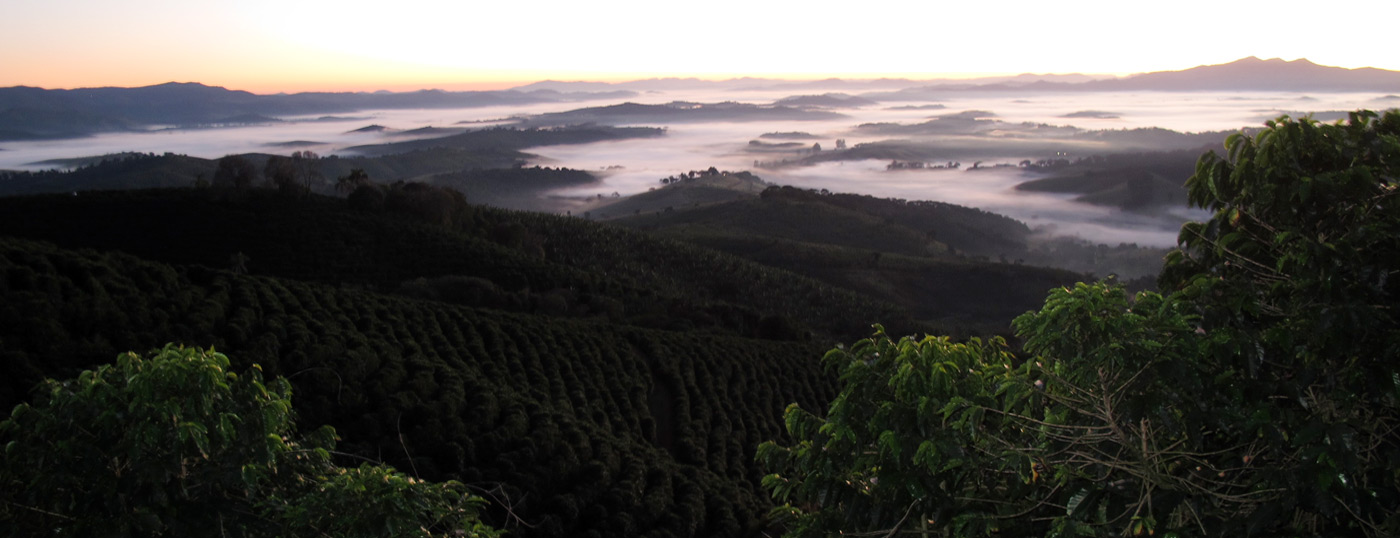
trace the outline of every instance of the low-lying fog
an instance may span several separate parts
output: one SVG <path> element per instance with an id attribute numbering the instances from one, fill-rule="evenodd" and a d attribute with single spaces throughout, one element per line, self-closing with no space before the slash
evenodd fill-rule
<path id="1" fill-rule="evenodd" d="M 855 108 L 830 108 L 846 117 L 816 121 L 639 122 L 633 124 L 668 127 L 666 137 L 530 149 L 540 164 L 598 172 L 601 184 L 560 196 L 642 192 L 660 185 L 660 178 L 694 169 L 750 170 L 770 183 L 916 200 L 938 200 L 1006 214 L 1053 233 L 1074 234 L 1099 242 L 1170 245 L 1182 221 L 1202 216 L 1184 209 L 1151 215 L 1135 214 L 1074 202 L 1071 196 L 1015 191 L 1015 185 L 1041 176 L 1012 167 L 967 171 L 973 162 L 981 161 L 983 167 L 1061 157 L 1072 159 L 1092 153 L 1094 145 L 1063 155 L 1019 142 L 1018 134 L 984 134 L 974 139 L 926 139 L 934 148 L 945 142 L 950 154 L 937 160 L 962 162 L 963 169 L 886 170 L 887 160 L 828 161 L 798 166 L 769 166 L 779 160 L 800 158 L 801 153 L 753 152 L 752 139 L 767 143 L 800 142 L 804 151 L 816 142 L 829 152 L 840 138 L 849 146 L 904 137 L 854 130 L 857 125 L 880 122 L 913 125 L 943 115 L 978 109 L 1011 126 L 1026 122 L 1091 130 L 1157 127 L 1183 132 L 1230 130 L 1260 125 L 1263 119 L 1285 113 L 1381 108 L 1379 94 L 1211 93 L 1052 93 L 1034 94 L 946 92 L 936 100 L 879 102 Z M 324 155 L 347 154 L 344 148 L 415 136 L 404 132 L 426 127 L 450 129 L 479 128 L 505 118 L 616 104 L 610 101 L 464 109 L 363 111 L 335 121 L 311 121 L 317 118 L 282 118 L 291 121 L 266 125 L 110 134 L 70 140 L 0 143 L 0 169 L 52 169 L 41 161 L 124 152 L 176 153 L 208 158 L 251 152 L 287 154 L 305 148 Z M 796 95 L 818 95 L 824 90 L 780 91 L 646 92 L 628 101 L 652 104 L 686 101 L 708 103 L 727 101 L 767 104 Z M 760 138 L 765 133 L 805 132 L 814 136 L 799 140 Z M 387 127 L 384 131 L 356 131 L 373 124 Z M 969 150 L 969 140 L 989 147 Z"/>

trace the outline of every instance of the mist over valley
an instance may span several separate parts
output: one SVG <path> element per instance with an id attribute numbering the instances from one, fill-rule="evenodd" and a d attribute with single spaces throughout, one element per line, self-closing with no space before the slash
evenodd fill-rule
<path id="1" fill-rule="evenodd" d="M 1334 120 L 1346 111 L 1383 103 L 1394 94 L 1356 91 L 1262 91 L 1263 84 L 1235 83 L 1239 88 L 1223 92 L 1208 76 L 1232 66 L 1238 71 L 1303 66 L 1246 60 L 1189 74 L 1167 73 L 1157 79 L 1193 79 L 1212 91 L 1164 91 L 1138 85 L 1112 91 L 1103 78 L 1013 77 L 931 85 L 921 81 L 848 81 L 837 79 L 796 83 L 752 79 L 716 82 L 693 79 L 662 79 L 624 83 L 538 83 L 507 92 L 257 96 L 189 85 L 158 87 L 165 96 L 194 91 L 186 117 L 229 114 L 224 122 L 104 129 L 76 138 L 0 141 L 0 170 L 64 169 L 68 159 L 132 152 L 173 153 L 210 159 L 230 154 L 311 151 L 323 156 L 352 157 L 436 146 L 435 139 L 474 129 L 561 127 L 583 124 L 660 127 L 664 136 L 529 148 L 523 163 L 593 172 L 596 182 L 546 193 L 538 205 L 517 197 L 515 207 L 555 211 L 586 210 L 598 194 L 631 195 L 659 187 L 661 178 L 692 169 L 750 170 L 771 184 L 912 200 L 931 200 L 976 207 L 1014 217 L 1044 234 L 1076 236 L 1096 242 L 1170 246 L 1181 222 L 1201 215 L 1184 208 L 1184 197 L 1160 192 L 1139 196 L 1137 201 L 1087 196 L 1090 191 L 1065 181 L 1018 189 L 1020 185 L 1066 174 L 1065 163 L 1118 154 L 1182 151 L 1171 175 L 1148 177 L 1156 183 L 1182 183 L 1196 152 L 1221 148 L 1225 134 L 1282 114 L 1314 114 L 1319 120 Z M 153 121 L 182 117 L 178 111 L 155 117 L 151 107 L 128 106 L 131 117 Z M 269 99 L 254 113 L 233 114 L 260 99 Z M 6 115 L 30 109 L 12 104 Z M 278 116 L 265 115 L 298 110 L 309 113 Z"/>
<path id="2" fill-rule="evenodd" d="M 1111 4 L 868 2 L 862 4 L 543 2 L 70 2 L 7 4 L 1 27 L 0 165 L 0 447 L 0 528 L 22 535 L 413 536 L 640 538 L 759 538 L 813 536 L 1396 536 L 1398 436 L 1399 252 L 1400 71 L 1380 23 L 1400 16 L 1400 4 L 1115 3 Z"/>

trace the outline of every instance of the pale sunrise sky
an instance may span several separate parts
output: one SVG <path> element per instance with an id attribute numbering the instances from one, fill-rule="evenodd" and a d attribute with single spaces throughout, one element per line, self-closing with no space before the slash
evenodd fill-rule
<path id="1" fill-rule="evenodd" d="M 540 80 L 625 80 L 666 76 L 814 78 L 935 77 L 1035 73 L 1129 74 L 1224 63 L 1248 56 L 1309 59 L 1322 65 L 1400 70 L 1400 54 L 1386 25 L 1400 18 L 1400 1 L 1126 1 L 816 1 L 714 0 L 706 2 L 516 0 L 492 2 L 431 0 L 362 1 L 230 0 L 3 0 L 0 4 L 0 86 L 24 85 L 51 88 L 149 85 L 172 81 L 197 82 L 253 92 L 502 88 Z"/>

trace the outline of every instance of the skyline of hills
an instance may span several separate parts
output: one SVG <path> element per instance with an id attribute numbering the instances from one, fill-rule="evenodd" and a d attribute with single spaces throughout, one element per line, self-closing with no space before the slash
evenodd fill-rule
<path id="1" fill-rule="evenodd" d="M 266 123 L 280 120 L 279 116 L 297 116 L 347 113 L 371 109 L 464 108 L 630 98 L 634 92 L 570 93 L 547 90 L 455 92 L 428 90 L 409 92 L 339 93 L 321 92 L 262 95 L 192 82 L 170 83 L 134 88 L 112 87 L 50 90 L 23 86 L 0 88 L 0 140 L 55 139 L 82 136 L 96 132 L 134 130 L 156 126 L 212 126 Z M 308 121 L 317 121 L 336 118 L 319 118 Z"/>
<path id="2" fill-rule="evenodd" d="M 839 89 L 870 92 L 860 97 L 881 96 L 883 91 L 930 87 L 948 90 L 1054 90 L 1097 91 L 1152 90 L 1168 91 L 1251 90 L 1385 91 L 1400 90 L 1400 72 L 1373 68 L 1354 69 L 1320 65 L 1303 58 L 1289 61 L 1278 58 L 1263 59 L 1251 56 L 1223 64 L 1200 65 L 1181 70 L 1146 72 L 1119 77 L 1077 73 L 1024 73 L 1019 75 L 966 78 L 905 79 L 899 78 L 860 79 L 829 78 L 820 80 L 794 81 L 746 77 L 722 80 L 708 80 L 697 78 L 656 78 L 614 83 L 583 81 L 562 81 L 548 80 L 511 88 L 515 90 L 598 91 L 610 89 L 625 89 L 642 92 L 702 88 L 726 89 L 738 91 Z"/>
<path id="3" fill-rule="evenodd" d="M 970 82 L 962 81 L 944 84 L 911 87 L 889 92 L 862 94 L 867 98 L 886 101 L 927 99 L 930 95 L 952 91 L 981 92 L 1102 92 L 1132 91 L 1292 91 L 1343 92 L 1376 91 L 1391 92 L 1400 90 L 1400 72 L 1372 68 L 1352 69 L 1319 65 L 1305 59 L 1287 61 L 1277 58 L 1263 60 L 1252 56 L 1224 64 L 1204 65 L 1182 70 L 1142 73 L 1119 78 L 1105 78 L 1075 82 L 1066 82 L 1045 78 L 1026 77 L 1013 81 Z"/>
<path id="4" fill-rule="evenodd" d="M 134 131 L 167 126 L 222 126 L 277 121 L 285 117 L 349 113 L 374 109 L 453 108 L 600 101 L 621 102 L 649 92 L 692 90 L 719 90 L 736 92 L 795 91 L 787 100 L 805 97 L 797 92 L 841 89 L 852 103 L 928 100 L 952 92 L 1102 92 L 1125 91 L 1365 91 L 1400 92 L 1400 72 L 1372 68 L 1350 69 L 1318 65 L 1305 59 L 1290 61 L 1249 57 L 1229 63 L 1109 78 L 1078 74 L 1025 74 L 1012 77 L 929 80 L 884 79 L 795 81 L 749 78 L 714 81 L 692 78 L 659 78 L 616 83 L 543 81 L 506 90 L 490 91 L 448 91 L 427 89 L 409 92 L 317 92 L 260 94 L 191 82 L 176 82 L 133 88 L 46 89 L 24 86 L 0 88 L 0 140 L 62 139 L 104 132 Z"/>
<path id="5" fill-rule="evenodd" d="M 1275 58 L 1264 60 L 1252 56 L 1226 64 L 1201 66 L 1185 70 L 1146 73 L 1118 79 L 1085 82 L 1084 87 L 1114 90 L 1203 90 L 1274 89 L 1308 91 L 1390 91 L 1400 86 L 1400 72 L 1371 68 L 1349 69 L 1319 65 L 1304 58 L 1290 61 Z"/>

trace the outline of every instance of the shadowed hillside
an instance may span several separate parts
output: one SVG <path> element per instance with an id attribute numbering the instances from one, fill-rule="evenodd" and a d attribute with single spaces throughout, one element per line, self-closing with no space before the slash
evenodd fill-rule
<path id="1" fill-rule="evenodd" d="M 1185 179 L 1193 173 L 1201 150 L 1179 150 L 1168 152 L 1150 152 L 1101 156 L 1080 159 L 1072 163 L 1064 161 L 1033 165 L 1035 169 L 1049 171 L 1051 176 L 1018 184 L 1016 190 L 1078 194 L 1076 200 L 1097 205 L 1110 206 L 1132 211 L 1146 211 L 1168 207 L 1186 207 Z"/>
<path id="2" fill-rule="evenodd" d="M 293 382 L 300 422 L 335 426 L 348 453 L 387 462 L 429 479 L 455 478 L 467 482 L 492 500 L 491 521 L 518 536 L 699 536 L 752 534 L 760 527 L 769 502 L 760 489 L 752 451 L 759 441 L 781 437 L 780 411 L 790 402 L 824 406 L 834 384 L 816 365 L 821 346 L 631 328 L 595 321 L 554 319 L 399 298 L 362 290 L 151 262 L 123 254 L 67 250 L 45 244 L 0 237 L 0 406 L 9 409 L 43 376 L 62 378 L 111 359 L 123 350 L 146 350 L 171 342 L 213 347 L 234 357 L 240 370 L 256 362 L 270 375 L 285 376 Z"/>
<path id="3" fill-rule="evenodd" d="M 652 128 L 620 128 L 592 126 L 546 129 L 491 129 L 468 131 L 440 137 L 354 148 L 360 155 L 322 157 L 310 152 L 293 153 L 302 188 L 322 194 L 337 194 L 337 180 L 358 171 L 371 180 L 382 183 L 432 179 L 462 192 L 475 202 L 527 209 L 546 209 L 541 199 L 544 192 L 563 186 L 575 186 L 596 181 L 587 171 L 526 169 L 522 165 L 534 156 L 521 150 L 556 144 L 575 144 L 640 137 L 662 136 L 663 130 Z M 219 181 L 220 161 L 173 154 L 126 153 L 62 159 L 37 163 L 55 168 L 36 172 L 0 172 L 0 195 L 180 187 Z M 225 157 L 247 167 L 247 181 L 255 186 L 276 182 L 269 175 L 269 160 L 282 160 L 282 156 L 258 153 Z"/>
<path id="4" fill-rule="evenodd" d="M 735 200 L 640 213 L 612 221 L 617 224 L 723 251 L 777 268 L 807 275 L 832 285 L 896 304 L 944 331 L 981 333 L 1003 331 L 1008 321 L 1042 301 L 1046 290 L 1083 278 L 1068 271 L 1024 266 L 1015 260 L 1027 253 L 1030 231 L 1023 223 L 984 211 L 943 203 L 881 199 L 869 196 L 815 192 L 789 187 L 769 187 L 758 196 L 748 195 Z M 704 177 L 634 197 L 642 203 L 669 200 L 698 188 L 721 189 Z M 629 201 L 594 210 L 601 214 L 629 205 Z"/>
<path id="5" fill-rule="evenodd" d="M 455 478 L 475 485 L 493 500 L 492 522 L 520 536 L 728 536 L 758 532 L 770 503 L 759 487 L 752 447 L 783 434 L 778 416 L 789 401 L 824 405 L 834 385 L 816 360 L 831 340 L 869 331 L 871 321 L 898 317 L 897 310 L 819 282 L 712 251 L 581 220 L 471 206 L 425 215 L 397 205 L 446 191 L 383 187 L 390 198 L 380 209 L 362 209 L 360 202 L 263 190 L 197 189 L 97 192 L 0 199 L 0 235 L 41 238 L 63 246 L 0 236 L 0 406 L 13 405 L 42 377 L 66 377 L 129 350 L 141 351 L 172 342 L 211 347 L 293 381 L 302 423 L 336 426 L 346 450 L 434 479 Z"/>
<path id="6" fill-rule="evenodd" d="M 217 189 L 139 191 L 0 199 L 0 233 L 53 241 L 67 247 L 116 249 L 166 263 L 224 268 L 240 265 L 252 273 L 390 291 L 407 290 L 496 308 L 579 317 L 602 316 L 613 321 L 660 328 L 717 330 L 746 335 L 761 335 L 760 322 L 792 327 L 785 339 L 807 334 L 847 337 L 864 333 L 875 319 L 916 330 L 899 309 L 832 286 L 705 249 L 574 218 L 501 210 L 454 202 L 446 191 L 415 189 L 410 185 L 376 208 L 352 208 L 360 200 L 285 195 L 270 191 L 237 191 Z M 474 292 L 447 291 L 460 278 L 473 278 Z"/>

